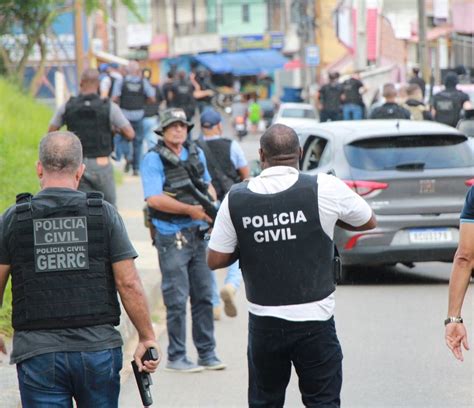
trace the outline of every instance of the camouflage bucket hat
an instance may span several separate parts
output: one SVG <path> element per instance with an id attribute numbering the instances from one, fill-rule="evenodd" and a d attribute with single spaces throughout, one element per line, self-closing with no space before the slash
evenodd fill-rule
<path id="1" fill-rule="evenodd" d="M 164 129 L 172 124 L 176 122 L 180 122 L 186 124 L 188 128 L 188 133 L 195 125 L 187 120 L 186 115 L 183 109 L 177 108 L 170 108 L 172 109 L 167 109 L 160 113 L 160 123 L 159 127 L 155 131 L 156 134 L 162 135 Z"/>

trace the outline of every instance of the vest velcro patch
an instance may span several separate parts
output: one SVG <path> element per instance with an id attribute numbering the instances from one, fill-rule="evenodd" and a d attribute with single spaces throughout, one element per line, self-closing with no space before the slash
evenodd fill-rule
<path id="1" fill-rule="evenodd" d="M 74 270 L 89 270 L 88 240 L 87 229 L 87 217 L 82 216 L 80 217 L 50 218 L 42 219 L 35 219 L 33 223 L 34 235 L 35 272 L 50 272 Z"/>

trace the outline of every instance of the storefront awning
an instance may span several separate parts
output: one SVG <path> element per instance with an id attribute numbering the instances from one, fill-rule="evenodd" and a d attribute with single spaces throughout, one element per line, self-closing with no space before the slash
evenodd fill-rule
<path id="1" fill-rule="evenodd" d="M 283 68 L 284 65 L 288 60 L 275 50 L 250 50 L 244 51 L 212 54 L 199 54 L 194 57 L 198 62 L 205 66 L 214 73 L 219 74 L 231 73 L 236 76 L 255 75 L 266 73 L 270 73 L 277 69 Z"/>

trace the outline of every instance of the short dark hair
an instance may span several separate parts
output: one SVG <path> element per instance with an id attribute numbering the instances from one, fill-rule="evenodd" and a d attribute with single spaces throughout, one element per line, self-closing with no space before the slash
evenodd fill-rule
<path id="1" fill-rule="evenodd" d="M 268 163 L 272 165 L 282 165 L 293 164 L 299 160 L 300 148 L 299 139 L 295 131 L 291 128 L 282 124 L 275 124 L 265 131 L 265 132 L 260 139 L 260 146 Z"/>
<path id="2" fill-rule="evenodd" d="M 57 131 L 46 134 L 41 140 L 39 146 L 39 160 L 47 172 L 59 172 L 69 174 L 74 174 L 80 166 L 83 160 L 82 146 L 80 140 L 74 133 L 67 131 Z"/>
<path id="3" fill-rule="evenodd" d="M 421 92 L 423 92 L 422 91 L 419 85 L 414 83 L 413 84 L 409 84 L 407 88 L 407 94 L 408 96 L 412 96 L 416 94 L 418 91 Z"/>

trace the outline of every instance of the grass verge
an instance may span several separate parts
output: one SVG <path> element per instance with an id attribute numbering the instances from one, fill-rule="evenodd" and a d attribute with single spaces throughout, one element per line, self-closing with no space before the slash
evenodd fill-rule
<path id="1" fill-rule="evenodd" d="M 0 213 L 10 206 L 14 204 L 16 194 L 23 192 L 30 192 L 34 194 L 39 190 L 39 186 L 35 171 L 35 165 L 37 158 L 38 144 L 41 137 L 46 133 L 49 121 L 52 115 L 51 109 L 26 95 L 22 94 L 20 90 L 3 78 L 0 78 L 0 184 L 1 188 L 0 201 Z M 11 292 L 9 283 L 4 295 L 3 306 L 0 310 L 0 332 L 11 335 Z"/>

